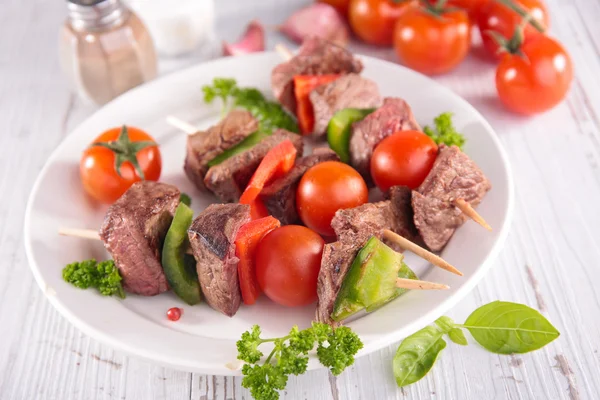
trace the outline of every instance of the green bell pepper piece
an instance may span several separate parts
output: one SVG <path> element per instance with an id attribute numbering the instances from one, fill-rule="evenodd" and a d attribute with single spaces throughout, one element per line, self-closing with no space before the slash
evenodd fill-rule
<path id="1" fill-rule="evenodd" d="M 165 275 L 170 286 L 176 295 L 190 305 L 194 305 L 201 302 L 201 292 L 194 260 L 190 255 L 186 254 L 186 249 L 189 248 L 189 241 L 187 231 L 192 222 L 193 216 L 193 212 L 185 203 L 180 203 L 177 208 L 173 219 L 164 241 L 162 252 L 162 264 Z"/>
<path id="2" fill-rule="evenodd" d="M 218 155 L 208 163 L 208 166 L 211 167 L 219 164 L 229 158 L 233 156 L 249 149 L 260 142 L 263 139 L 271 135 L 270 133 L 260 130 L 258 130 L 247 137 L 242 141 L 233 147 L 226 150 Z"/>
<path id="3" fill-rule="evenodd" d="M 417 279 L 416 275 L 403 261 L 403 255 L 394 251 L 373 235 L 367 242 L 364 247 L 360 250 L 343 282 L 335 303 L 331 318 L 336 321 L 341 321 L 361 310 L 366 309 L 367 312 L 371 312 L 389 302 L 404 293 L 406 289 L 396 288 L 396 277 L 412 279 Z"/>
<path id="4" fill-rule="evenodd" d="M 376 109 L 362 109 L 348 108 L 336 112 L 329 122 L 327 129 L 327 138 L 329 145 L 338 155 L 341 161 L 347 163 L 350 161 L 349 146 L 351 134 L 351 128 L 353 123 L 361 120 L 369 114 L 373 112 Z"/>

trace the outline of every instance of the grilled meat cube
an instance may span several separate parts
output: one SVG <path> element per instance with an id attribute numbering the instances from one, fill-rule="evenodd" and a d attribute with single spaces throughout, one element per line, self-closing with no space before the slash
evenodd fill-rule
<path id="1" fill-rule="evenodd" d="M 287 131 L 283 129 L 277 129 L 272 135 L 266 138 L 251 148 L 245 151 L 231 157 L 219 164 L 210 168 L 206 174 L 204 180 L 206 187 L 212 191 L 222 202 L 233 202 L 237 201 L 246 187 L 258 166 L 270 149 L 287 139 L 291 140 L 298 151 L 297 156 L 300 157 L 303 151 L 303 144 L 302 137 L 296 134 Z"/>
<path id="2" fill-rule="evenodd" d="M 325 135 L 329 121 L 337 111 L 348 108 L 355 108 L 364 109 L 380 107 L 383 101 L 381 97 L 376 83 L 355 73 L 351 73 L 341 77 L 330 83 L 317 87 L 310 93 L 309 97 L 314 109 L 315 123 L 313 131 L 313 135 L 320 137 Z"/>
<path id="3" fill-rule="evenodd" d="M 462 199 L 476 207 L 491 188 L 491 184 L 476 164 L 456 146 L 450 146 L 440 145 L 437 158 L 430 172 L 418 189 L 412 192 L 412 205 L 414 212 L 414 222 L 426 245 L 433 251 L 439 251 L 445 246 L 456 229 L 464 223 L 467 218 L 452 202 L 457 199 Z"/>
<path id="4" fill-rule="evenodd" d="M 168 290 L 168 284 L 161 265 L 161 253 L 163 241 L 171 223 L 175 210 L 179 203 L 180 191 L 172 185 L 150 181 L 142 181 L 134 184 L 113 204 L 109 207 L 99 234 L 106 248 L 113 258 L 123 279 L 122 283 L 125 290 L 131 293 L 147 296 L 157 295 Z"/>
<path id="5" fill-rule="evenodd" d="M 370 173 L 370 161 L 374 149 L 383 139 L 397 131 L 404 130 L 421 130 L 415 119 L 410 107 L 405 101 L 399 98 L 385 98 L 383 104 L 379 109 L 365 117 L 364 119 L 353 124 L 352 135 L 350 141 L 350 158 L 351 164 L 364 178 L 368 184 L 372 184 Z"/>
<path id="6" fill-rule="evenodd" d="M 393 228 L 395 216 L 392 209 L 390 200 L 373 203 L 368 203 L 349 209 L 339 209 L 332 220 L 331 225 L 335 232 L 338 241 L 349 244 L 355 244 L 361 248 L 371 236 L 376 236 L 381 239 L 383 235 L 384 230 Z"/>
<path id="7" fill-rule="evenodd" d="M 204 179 L 205 175 L 209 168 L 208 163 L 221 153 L 235 146 L 258 129 L 258 122 L 248 111 L 242 110 L 235 110 L 230 112 L 227 116 L 216 125 L 210 128 L 206 131 L 200 131 L 188 136 L 186 155 L 184 166 L 184 170 L 189 179 L 201 190 L 205 190 Z"/>
<path id="8" fill-rule="evenodd" d="M 271 77 L 271 83 L 274 96 L 286 109 L 295 114 L 296 110 L 296 102 L 293 90 L 293 77 L 296 75 L 314 75 L 359 72 L 363 69 L 362 63 L 344 48 L 317 37 L 311 37 L 306 39 L 300 48 L 297 55 L 292 58 L 288 61 L 280 64 L 273 69 Z"/>
<path id="9" fill-rule="evenodd" d="M 202 291 L 209 305 L 215 309 L 230 317 L 236 313 L 241 303 L 241 295 L 237 269 L 239 260 L 235 254 L 235 240 L 239 228 L 250 220 L 250 206 L 238 204 L 212 204 L 199 214 L 188 230 L 188 234 L 193 253 L 197 263 L 196 267 Z"/>
<path id="10" fill-rule="evenodd" d="M 412 206 L 412 193 L 411 189 L 405 186 L 395 186 L 389 189 L 389 196 L 391 204 L 391 208 L 394 216 L 393 220 L 394 222 L 391 230 L 401 236 L 421 246 L 425 246 L 414 221 L 414 212 Z"/>
<path id="11" fill-rule="evenodd" d="M 338 161 L 339 159 L 336 153 L 328 148 L 316 148 L 311 155 L 298 159 L 292 169 L 284 176 L 272 182 L 263 189 L 260 195 L 262 200 L 270 214 L 279 220 L 282 225 L 292 224 L 298 221 L 299 219 L 296 209 L 296 191 L 299 181 L 307 170 L 313 166 L 322 162 L 329 161 Z"/>
<path id="12" fill-rule="evenodd" d="M 348 272 L 360 248 L 357 244 L 337 242 L 324 245 L 320 271 L 319 271 L 317 288 L 318 300 L 315 319 L 319 322 L 327 323 L 333 325 L 338 325 L 331 318 L 336 299 L 341 288 L 342 283 Z"/>

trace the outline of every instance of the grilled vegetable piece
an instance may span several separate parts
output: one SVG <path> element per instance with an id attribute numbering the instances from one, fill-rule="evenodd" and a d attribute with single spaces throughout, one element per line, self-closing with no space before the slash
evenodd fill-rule
<path id="1" fill-rule="evenodd" d="M 254 132 L 248 136 L 242 141 L 234 146 L 230 148 L 225 150 L 207 163 L 208 167 L 215 166 L 237 154 L 241 153 L 251 148 L 258 143 L 263 139 L 271 135 L 269 132 L 261 131 L 260 130 Z"/>
<path id="2" fill-rule="evenodd" d="M 336 112 L 329 122 L 327 129 L 327 138 L 329 145 L 338 155 L 343 163 L 350 163 L 350 154 L 349 150 L 352 124 L 361 120 L 369 114 L 373 112 L 376 109 L 364 109 L 349 108 Z"/>
<path id="3" fill-rule="evenodd" d="M 240 198 L 240 204 L 247 204 L 251 206 L 251 215 L 254 220 L 269 215 L 262 201 L 258 196 L 267 183 L 288 173 L 293 166 L 296 158 L 297 151 L 293 143 L 289 140 L 285 140 L 268 151 L 264 158 L 261 161 Z"/>
<path id="4" fill-rule="evenodd" d="M 265 235 L 282 224 L 277 219 L 271 216 L 262 218 L 251 221 L 243 225 L 239 230 L 235 240 L 236 252 L 236 256 L 239 260 L 238 269 L 238 274 L 242 298 L 244 304 L 250 305 L 254 304 L 262 292 L 258 283 L 256 273 L 255 255 L 258 244 Z"/>
<path id="5" fill-rule="evenodd" d="M 339 322 L 364 309 L 369 313 L 389 302 L 404 293 L 405 289 L 396 288 L 396 278 L 418 279 L 416 275 L 403 261 L 403 255 L 394 251 L 375 237 L 371 237 L 357 255 L 343 283 L 335 302 L 332 319 Z"/>
<path id="6" fill-rule="evenodd" d="M 331 82 L 339 78 L 340 74 L 326 74 L 324 75 L 297 75 L 293 77 L 294 85 L 294 92 L 297 106 L 296 111 L 299 126 L 302 134 L 307 135 L 313 132 L 315 121 L 313 106 L 309 97 L 310 93 L 317 87 Z"/>
<path id="7" fill-rule="evenodd" d="M 169 285 L 173 290 L 176 295 L 190 305 L 194 305 L 201 302 L 201 291 L 193 257 L 190 261 L 190 256 L 186 254 L 186 250 L 189 246 L 189 241 L 187 231 L 192 222 L 193 216 L 193 212 L 185 203 L 180 203 L 175 212 L 173 220 L 165 238 L 162 251 L 162 266 Z"/>

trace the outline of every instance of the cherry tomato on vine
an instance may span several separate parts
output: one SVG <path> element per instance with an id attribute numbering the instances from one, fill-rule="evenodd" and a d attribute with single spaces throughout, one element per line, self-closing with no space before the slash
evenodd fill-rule
<path id="1" fill-rule="evenodd" d="M 407 10 L 397 20 L 394 32 L 394 48 L 401 62 L 405 65 L 420 72 L 431 75 L 445 73 L 457 66 L 466 56 L 470 48 L 471 41 L 469 19 L 466 11 L 462 10 L 438 8 L 425 3 L 418 7 L 413 7 Z"/>
<path id="2" fill-rule="evenodd" d="M 499 46 L 493 38 L 488 33 L 488 31 L 494 31 L 505 37 L 510 38 L 523 19 L 519 14 L 497 0 L 489 0 L 481 9 L 479 13 L 477 23 L 482 39 L 484 47 L 489 54 L 496 58 L 500 58 L 499 51 Z M 544 27 L 548 27 L 549 23 L 549 17 L 547 9 L 542 0 L 512 0 L 526 11 Z M 534 27 L 529 24 L 525 28 L 525 42 L 531 37 L 539 34 Z"/>
<path id="3" fill-rule="evenodd" d="M 124 126 L 107 130 L 95 139 L 91 145 L 83 152 L 80 162 L 80 175 L 84 188 L 92 197 L 101 202 L 108 203 L 113 203 L 134 183 L 143 179 L 155 181 L 159 179 L 161 171 L 161 156 L 157 145 L 153 138 L 145 132 L 137 128 Z M 121 159 L 116 158 L 116 152 L 122 155 Z M 121 165 L 116 161 L 121 161 Z"/>
<path id="4" fill-rule="evenodd" d="M 324 236 L 334 236 L 335 233 L 331 227 L 331 222 L 337 210 L 356 207 L 368 202 L 368 188 L 362 176 L 354 169 L 348 165 L 337 161 L 328 161 L 313 166 L 301 178 L 296 194 L 296 206 L 300 218 L 305 225 Z"/>
<path id="5" fill-rule="evenodd" d="M 478 14 L 482 8 L 488 0 L 449 0 L 447 5 L 461 8 L 467 11 L 471 23 L 476 23 Z"/>
<path id="6" fill-rule="evenodd" d="M 348 19 L 352 30 L 358 38 L 367 43 L 376 45 L 389 46 L 393 44 L 393 33 L 396 20 L 407 10 L 417 3 L 413 0 L 400 1 L 388 0 L 350 0 L 348 12 Z"/>
<path id="7" fill-rule="evenodd" d="M 328 4 L 334 7 L 342 16 L 346 17 L 348 13 L 349 4 L 350 0 L 318 0 L 318 2 Z"/>
<path id="8" fill-rule="evenodd" d="M 407 186 L 412 189 L 416 189 L 423 181 L 430 171 L 437 157 L 438 147 L 430 137 L 420 131 L 408 130 L 395 133 L 382 140 L 374 150 L 371 160 L 371 174 L 375 184 L 385 193 L 390 187 L 398 185 Z"/>
<path id="9" fill-rule="evenodd" d="M 552 108 L 564 99 L 568 91 L 573 78 L 573 67 L 569 55 L 559 42 L 545 35 L 538 35 L 525 41 L 518 49 L 522 54 L 503 53 L 502 57 L 496 71 L 496 87 L 501 101 L 510 109 L 518 113 L 529 115 L 543 112 Z"/>
<path id="10" fill-rule="evenodd" d="M 324 241 L 317 233 L 303 226 L 293 225 L 287 225 L 275 229 L 268 233 L 258 244 L 256 251 L 256 272 L 259 285 L 263 291 L 270 299 L 279 304 L 291 307 L 310 304 L 317 300 L 317 281 L 321 263 Z"/>

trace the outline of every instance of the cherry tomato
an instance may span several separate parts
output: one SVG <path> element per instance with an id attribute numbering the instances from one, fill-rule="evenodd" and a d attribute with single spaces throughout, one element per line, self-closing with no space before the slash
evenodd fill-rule
<path id="1" fill-rule="evenodd" d="M 331 226 L 331 222 L 337 210 L 355 207 L 368 202 L 368 188 L 363 178 L 358 172 L 348 165 L 337 161 L 328 161 L 313 166 L 306 172 L 299 183 L 296 195 L 296 202 L 298 214 L 305 225 L 324 236 L 331 236 L 335 234 Z"/>
<path id="2" fill-rule="evenodd" d="M 544 35 L 539 35 L 523 43 L 520 49 L 523 55 L 505 53 L 497 68 L 496 75 L 496 87 L 500 98 L 507 107 L 516 112 L 528 115 L 543 112 L 550 109 L 559 103 L 566 96 L 573 78 L 573 67 L 569 55 L 558 41 Z"/>
<path id="3" fill-rule="evenodd" d="M 514 33 L 517 26 L 521 23 L 523 18 L 517 13 L 496 0 L 489 0 L 482 8 L 479 13 L 477 23 L 482 39 L 483 44 L 488 53 L 495 58 L 500 58 L 498 45 L 495 41 L 487 32 L 491 30 L 499 33 L 506 38 L 510 39 Z M 517 5 L 519 5 L 528 12 L 543 26 L 547 27 L 549 24 L 549 16 L 545 5 L 542 0 L 514 0 Z M 525 27 L 525 42 L 532 36 L 540 34 L 529 24 Z"/>
<path id="4" fill-rule="evenodd" d="M 350 0 L 348 15 L 349 22 L 352 29 L 358 38 L 367 43 L 376 45 L 389 46 L 393 43 L 393 37 L 394 25 L 399 16 L 416 2 L 410 0 L 399 2 L 391 0 Z"/>
<path id="5" fill-rule="evenodd" d="M 318 0 L 318 2 L 325 3 L 330 5 L 334 7 L 342 16 L 346 17 L 348 13 L 349 4 L 350 0 Z"/>
<path id="6" fill-rule="evenodd" d="M 134 183 L 142 179 L 130 161 L 125 161 L 120 168 L 120 176 L 115 169 L 115 153 L 106 147 L 96 146 L 90 146 L 83 153 L 80 163 L 80 175 L 84 188 L 92 197 L 101 202 L 108 203 L 113 203 Z M 136 153 L 136 157 L 145 179 L 155 181 L 159 179 L 161 171 L 161 156 L 157 145 L 142 148 Z M 92 143 L 114 143 L 120 138 L 123 127 L 108 129 L 95 139 Z M 126 127 L 126 132 L 131 142 L 151 141 L 155 142 L 153 138 L 142 130 L 132 127 Z"/>
<path id="7" fill-rule="evenodd" d="M 303 226 L 293 225 L 288 225 L 275 229 L 267 234 L 259 243 L 256 250 L 256 272 L 259 285 L 264 292 L 270 299 L 279 304 L 290 307 L 307 305 L 317 300 L 317 283 L 324 243 L 323 239 L 315 232 Z"/>
<path id="8" fill-rule="evenodd" d="M 478 15 L 480 11 L 485 5 L 489 0 L 448 0 L 448 6 L 458 7 L 463 9 L 467 11 L 469 18 L 471 23 L 476 23 Z"/>
<path id="9" fill-rule="evenodd" d="M 180 308 L 174 307 L 172 308 L 170 308 L 167 312 L 167 318 L 172 321 L 174 321 L 174 322 L 179 320 L 182 314 L 182 310 Z"/>
<path id="10" fill-rule="evenodd" d="M 412 189 L 416 189 L 423 181 L 431 169 L 437 156 L 438 148 L 436 144 L 430 137 L 419 131 L 413 130 L 396 132 L 381 141 L 374 151 L 371 160 L 371 174 L 376 185 L 385 192 L 392 186 L 400 185 L 407 186 Z"/>
<path id="11" fill-rule="evenodd" d="M 466 11 L 462 10 L 452 10 L 443 12 L 442 15 L 437 16 L 433 14 L 423 6 L 410 8 L 398 18 L 394 33 L 394 48 L 401 62 L 410 68 L 426 74 L 440 74 L 451 70 L 463 60 L 469 51 L 471 43 L 469 21 Z"/>

